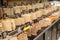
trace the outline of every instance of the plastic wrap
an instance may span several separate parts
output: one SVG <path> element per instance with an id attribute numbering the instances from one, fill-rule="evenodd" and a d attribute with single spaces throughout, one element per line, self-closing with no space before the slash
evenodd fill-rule
<path id="1" fill-rule="evenodd" d="M 35 23 L 37 24 L 32 24 L 31 34 L 36 36 L 38 31 L 39 29 L 40 31 L 41 27 L 39 23 Z"/>
<path id="2" fill-rule="evenodd" d="M 26 32 L 25 32 L 21 33 L 21 34 L 17 36 L 18 40 L 28 40 L 28 38 Z"/>
<path id="3" fill-rule="evenodd" d="M 25 22 L 32 22 L 31 18 L 31 14 L 26 14 L 22 15 L 22 18 L 24 18 Z"/>
<path id="4" fill-rule="evenodd" d="M 10 31 L 15 30 L 16 26 L 15 27 L 15 23 L 13 19 L 4 19 L 6 20 L 1 20 L 2 26 L 3 24 L 4 31 Z"/>
<path id="5" fill-rule="evenodd" d="M 5 14 L 6 13 L 8 15 L 13 15 L 13 11 L 14 13 L 13 8 L 3 8 Z"/>
<path id="6" fill-rule="evenodd" d="M 25 22 L 24 18 L 16 18 L 15 20 L 15 24 L 18 25 L 24 24 Z"/>
<path id="7" fill-rule="evenodd" d="M 20 6 L 15 6 L 14 9 L 15 13 L 20 13 L 21 11 Z"/>

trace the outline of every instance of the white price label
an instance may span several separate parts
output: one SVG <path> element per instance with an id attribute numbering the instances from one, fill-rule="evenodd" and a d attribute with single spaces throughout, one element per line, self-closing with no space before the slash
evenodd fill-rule
<path id="1" fill-rule="evenodd" d="M 50 22 L 51 22 L 51 19 L 47 18 L 43 19 Z"/>
<path id="2" fill-rule="evenodd" d="M 2 27 L 2 23 L 0 23 L 0 27 Z"/>
<path id="3" fill-rule="evenodd" d="M 51 5 L 58 6 L 60 6 L 60 1 L 51 1 Z"/>

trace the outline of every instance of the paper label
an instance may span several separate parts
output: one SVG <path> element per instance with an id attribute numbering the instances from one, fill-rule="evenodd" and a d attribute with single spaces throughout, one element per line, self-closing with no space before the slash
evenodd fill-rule
<path id="1" fill-rule="evenodd" d="M 0 27 L 2 27 L 2 23 L 0 23 Z"/>
<path id="2" fill-rule="evenodd" d="M 46 20 L 50 22 L 51 22 L 51 19 L 47 18 L 43 19 Z"/>
<path id="3" fill-rule="evenodd" d="M 58 15 L 58 13 L 54 13 L 54 14 L 51 15 L 54 16 Z"/>
<path id="4" fill-rule="evenodd" d="M 29 30 L 30 28 L 30 26 L 28 26 L 24 28 L 23 31 Z"/>

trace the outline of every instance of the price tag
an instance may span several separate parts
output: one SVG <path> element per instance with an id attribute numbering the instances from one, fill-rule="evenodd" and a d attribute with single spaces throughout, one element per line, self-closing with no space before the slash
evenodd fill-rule
<path id="1" fill-rule="evenodd" d="M 0 27 L 2 27 L 2 23 L 0 23 Z"/>
<path id="2" fill-rule="evenodd" d="M 47 18 L 43 19 L 50 22 L 51 22 L 51 19 Z"/>
<path id="3" fill-rule="evenodd" d="M 23 31 L 29 30 L 30 28 L 30 26 L 28 26 L 24 28 Z"/>

